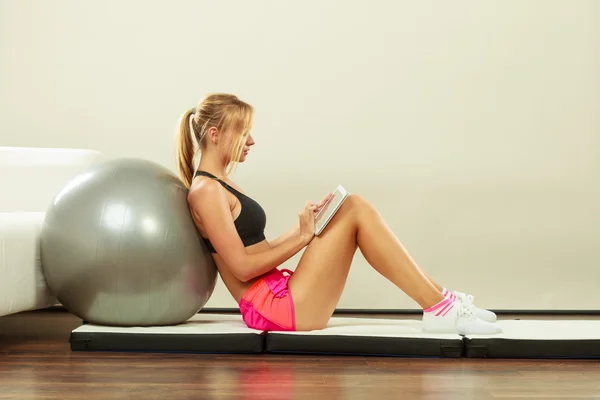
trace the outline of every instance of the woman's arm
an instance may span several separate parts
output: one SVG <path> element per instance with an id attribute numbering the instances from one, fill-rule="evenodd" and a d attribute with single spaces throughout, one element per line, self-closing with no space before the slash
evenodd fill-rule
<path id="1" fill-rule="evenodd" d="M 299 234 L 300 230 L 299 224 L 295 224 L 297 225 L 295 226 L 288 231 L 281 235 L 275 239 L 269 242 L 269 244 L 272 248 L 277 246 L 284 242 L 288 239 L 294 236 Z"/>
<path id="2" fill-rule="evenodd" d="M 310 216 L 305 209 L 302 215 L 304 228 L 299 227 L 298 232 L 284 236 L 276 246 L 271 245 L 267 250 L 256 253 L 248 253 L 236 230 L 225 192 L 219 183 L 215 181 L 207 181 L 191 193 L 189 200 L 191 209 L 198 214 L 203 222 L 204 228 L 211 243 L 217 252 L 223 259 L 234 275 L 240 280 L 245 282 L 263 274 L 277 267 L 295 255 L 311 241 L 314 235 L 314 207 L 310 208 Z M 312 231 L 310 224 L 312 217 Z"/>

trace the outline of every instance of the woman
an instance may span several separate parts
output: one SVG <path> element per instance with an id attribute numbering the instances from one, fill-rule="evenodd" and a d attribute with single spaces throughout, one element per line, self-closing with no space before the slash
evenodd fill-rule
<path id="1" fill-rule="evenodd" d="M 246 195 L 228 177 L 238 162 L 244 162 L 250 149 L 255 143 L 250 133 L 253 117 L 252 106 L 229 94 L 213 94 L 208 96 L 193 110 L 188 110 L 181 119 L 178 141 L 178 168 L 181 179 L 189 189 L 188 201 L 194 221 L 212 254 L 223 282 L 240 307 L 243 319 L 249 327 L 266 331 L 289 330 L 312 330 L 324 328 L 335 310 L 343 290 L 354 254 L 358 247 L 370 265 L 423 307 L 423 330 L 427 332 L 469 334 L 493 334 L 502 331 L 495 323 L 496 314 L 474 307 L 471 296 L 456 292 L 450 292 L 435 282 L 418 266 L 386 224 L 376 209 L 364 198 L 358 195 L 349 196 L 320 236 L 314 237 L 315 214 L 328 199 L 328 195 L 318 204 L 309 202 L 299 214 L 299 224 L 273 241 L 265 238 L 266 215 L 258 203 Z M 294 272 L 276 268 L 306 247 L 305 251 Z M 202 155 L 198 168 L 194 167 L 196 142 Z"/>

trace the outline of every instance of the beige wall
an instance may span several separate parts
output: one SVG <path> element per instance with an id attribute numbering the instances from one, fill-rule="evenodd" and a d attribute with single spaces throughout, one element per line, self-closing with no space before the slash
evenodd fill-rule
<path id="1" fill-rule="evenodd" d="M 174 169 L 174 131 L 181 113 L 209 91 L 234 92 L 257 108 L 254 136 L 258 144 L 234 179 L 266 208 L 269 218 L 267 234 L 272 238 L 291 227 L 306 199 L 316 200 L 339 183 L 371 199 L 416 259 L 445 285 L 475 293 L 483 307 L 519 309 L 600 309 L 600 2 L 575 0 L 501 1 L 306 1 L 149 1 L 3 0 L 0 4 L 0 145 L 93 148 L 113 157 L 133 156 L 151 159 Z M 373 271 L 358 252 L 340 308 L 413 308 L 417 305 Z M 208 305 L 216 307 L 236 306 L 220 284 Z M 285 265 L 295 267 L 297 256 Z"/>

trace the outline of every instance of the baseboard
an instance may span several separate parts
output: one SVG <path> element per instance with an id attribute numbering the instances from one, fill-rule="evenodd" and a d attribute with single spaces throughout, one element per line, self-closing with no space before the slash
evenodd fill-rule
<path id="1" fill-rule="evenodd" d="M 521 310 L 499 309 L 497 310 L 490 310 L 499 315 L 513 315 L 517 316 L 521 315 L 525 316 L 529 315 L 552 316 L 550 315 L 566 316 L 575 315 L 586 316 L 595 316 L 600 315 L 600 310 Z M 334 315 L 354 314 L 367 315 L 417 315 L 423 312 L 419 309 L 335 309 Z M 207 313 L 240 314 L 239 308 L 205 308 L 199 313 Z M 36 311 L 55 312 L 66 312 L 67 310 L 61 305 L 56 305 Z"/>

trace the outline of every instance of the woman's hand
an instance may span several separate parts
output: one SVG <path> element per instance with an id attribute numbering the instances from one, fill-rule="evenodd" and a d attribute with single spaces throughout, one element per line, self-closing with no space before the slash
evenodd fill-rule
<path id="1" fill-rule="evenodd" d="M 332 193 L 328 193 L 323 199 L 317 206 L 317 207 L 315 210 L 315 214 L 319 212 L 323 207 L 324 206 L 330 201 L 333 196 L 333 194 Z"/>
<path id="2" fill-rule="evenodd" d="M 315 232 L 315 211 L 319 205 L 312 202 L 307 202 L 304 208 L 299 214 L 299 221 L 300 235 L 303 239 L 306 244 L 310 243 L 314 236 Z"/>
<path id="3" fill-rule="evenodd" d="M 329 202 L 333 195 L 329 193 L 322 199 L 320 203 L 316 204 L 312 202 L 307 202 L 303 211 L 299 213 L 300 225 L 300 234 L 303 239 L 307 245 L 314 238 L 316 221 L 315 222 L 315 218 L 318 212 Z"/>

